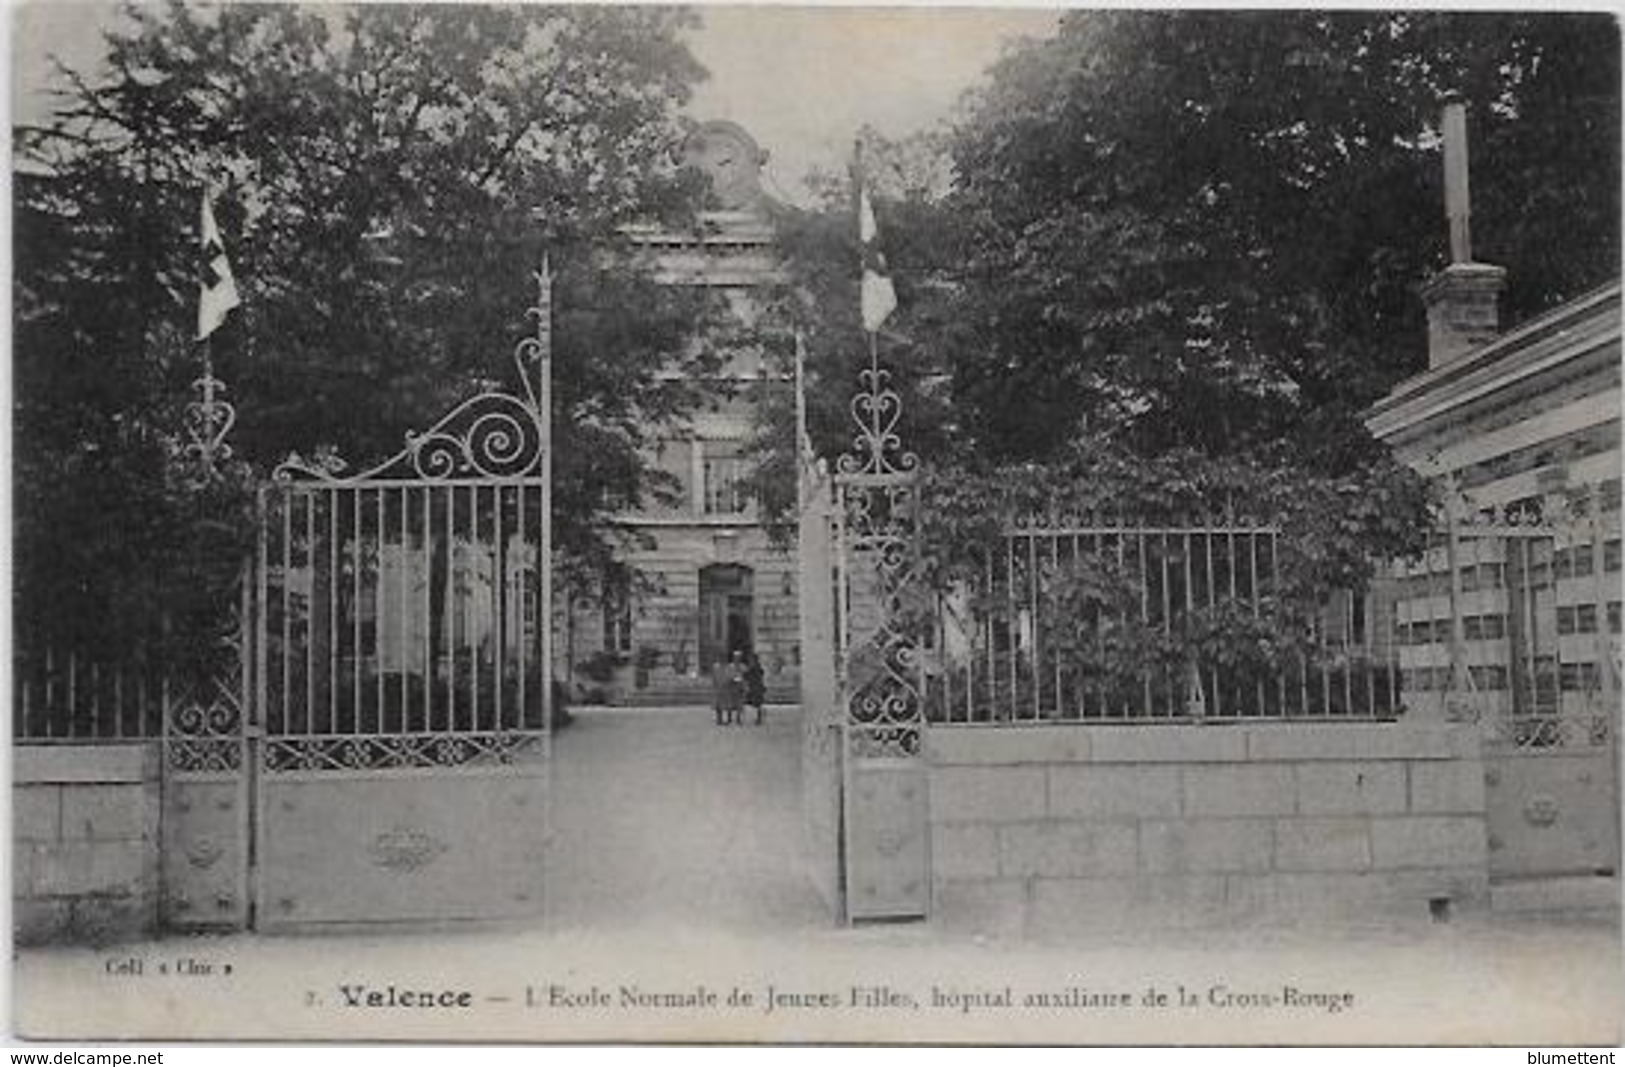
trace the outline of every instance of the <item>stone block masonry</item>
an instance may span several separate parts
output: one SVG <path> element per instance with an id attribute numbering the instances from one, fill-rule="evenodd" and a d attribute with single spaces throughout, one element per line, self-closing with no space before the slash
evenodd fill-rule
<path id="1" fill-rule="evenodd" d="M 1262 723 L 1211 725 L 933 727 L 928 733 L 934 918 L 948 928 L 1037 936 L 1066 931 L 1196 927 L 1264 921 L 1327 922 L 1430 918 L 1441 900 L 1468 909 L 1488 901 L 1484 773 L 1475 726 L 1356 723 L 1329 725 Z"/>
<path id="2" fill-rule="evenodd" d="M 65 942 L 105 943 L 149 934 L 156 926 L 159 874 L 159 811 L 158 754 L 156 744 L 135 743 L 99 746 L 17 746 L 13 758 L 13 868 L 14 936 L 19 945 Z"/>

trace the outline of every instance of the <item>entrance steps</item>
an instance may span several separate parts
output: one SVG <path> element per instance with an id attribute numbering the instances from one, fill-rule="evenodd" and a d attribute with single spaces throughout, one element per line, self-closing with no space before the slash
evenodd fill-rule
<path id="1" fill-rule="evenodd" d="M 1612 912 L 1617 918 L 1621 907 L 1621 883 L 1618 877 L 1576 875 L 1510 880 L 1491 883 L 1490 903 L 1492 912 L 1511 914 L 1555 913 L 1604 915 Z"/>
<path id="2" fill-rule="evenodd" d="M 602 687 L 604 702 L 611 706 L 634 707 L 711 706 L 714 696 L 714 686 L 709 678 L 691 678 L 662 674 L 650 680 L 649 684 L 641 689 L 631 685 Z M 768 704 L 793 703 L 799 701 L 799 687 L 794 681 L 774 683 L 771 679 L 765 688 Z"/>

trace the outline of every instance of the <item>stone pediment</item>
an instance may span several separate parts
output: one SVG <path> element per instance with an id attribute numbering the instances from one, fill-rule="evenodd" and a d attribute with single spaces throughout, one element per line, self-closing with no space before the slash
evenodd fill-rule
<path id="1" fill-rule="evenodd" d="M 713 205 L 697 214 L 694 226 L 679 229 L 652 223 L 633 223 L 620 230 L 641 252 L 653 258 L 655 278 L 667 284 L 735 287 L 778 284 L 786 279 L 775 247 L 775 219 L 778 202 L 761 190 L 761 167 L 768 157 L 747 131 L 733 122 L 717 120 L 696 125 L 681 150 L 684 164 L 699 169 L 710 178 Z"/>

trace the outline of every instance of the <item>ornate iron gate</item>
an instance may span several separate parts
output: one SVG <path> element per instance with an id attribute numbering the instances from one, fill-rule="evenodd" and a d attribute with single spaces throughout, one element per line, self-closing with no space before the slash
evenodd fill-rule
<path id="1" fill-rule="evenodd" d="M 489 389 L 459 405 L 383 464 L 349 476 L 336 456 L 290 457 L 258 493 L 258 548 L 241 581 L 228 644 L 233 667 L 193 693 L 166 698 L 166 918 L 172 927 L 298 928 L 488 919 L 541 914 L 548 824 L 548 769 L 553 708 L 551 614 L 550 278 L 538 279 L 537 330 L 514 351 L 521 390 Z"/>
<path id="2" fill-rule="evenodd" d="M 489 390 L 459 405 L 426 433 L 409 435 L 405 450 L 371 470 L 345 478 L 332 462 L 289 458 L 263 493 L 258 566 L 256 700 L 263 735 L 256 767 L 255 893 L 260 927 L 493 918 L 537 914 L 542 910 L 551 695 L 549 337 L 548 279 L 541 275 L 537 333 L 515 351 L 524 396 Z"/>
<path id="3" fill-rule="evenodd" d="M 903 450 L 897 430 L 902 400 L 887 384 L 889 372 L 879 367 L 871 343 L 870 366 L 861 372 L 861 388 L 850 405 L 858 427 L 854 451 L 837 462 L 836 544 L 839 581 L 837 636 L 840 700 L 844 708 L 844 855 L 846 912 L 849 920 L 925 917 L 929 912 L 930 888 L 927 773 L 922 750 L 924 720 L 918 634 L 911 622 L 917 589 L 917 457 Z"/>

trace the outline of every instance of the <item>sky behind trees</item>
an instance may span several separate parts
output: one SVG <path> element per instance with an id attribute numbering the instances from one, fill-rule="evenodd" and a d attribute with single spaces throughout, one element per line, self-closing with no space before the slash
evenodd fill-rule
<path id="1" fill-rule="evenodd" d="M 782 199 L 803 203 L 808 197 L 802 180 L 812 169 L 837 170 L 845 167 L 855 132 L 867 123 L 889 137 L 900 138 L 930 126 L 949 114 L 962 93 L 976 83 L 1009 41 L 1025 36 L 1048 36 L 1057 24 L 1059 9 L 789 7 L 701 5 L 702 26 L 688 36 L 695 56 L 712 74 L 687 110 L 694 119 L 727 118 L 743 124 L 769 152 L 768 189 Z M 25 4 L 12 11 L 11 29 L 13 120 L 39 119 L 47 106 L 52 54 L 80 70 L 100 61 L 100 30 L 114 21 L 115 3 L 89 2 Z"/>

